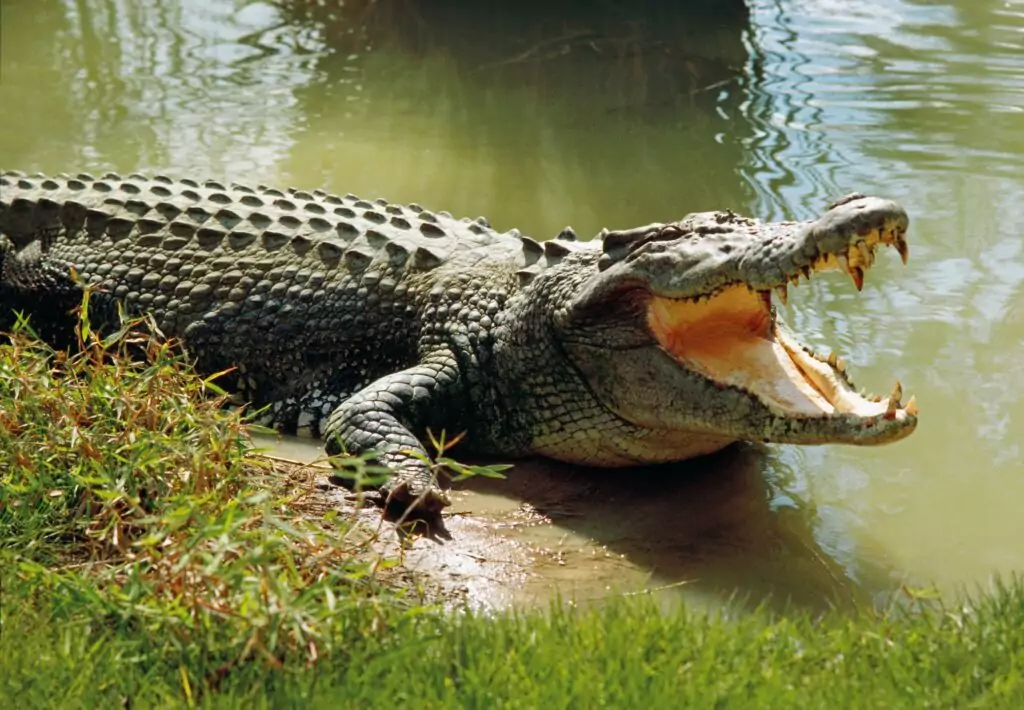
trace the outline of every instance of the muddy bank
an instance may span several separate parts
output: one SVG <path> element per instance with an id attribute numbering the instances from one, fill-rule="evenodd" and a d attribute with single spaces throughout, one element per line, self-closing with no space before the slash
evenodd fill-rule
<path id="1" fill-rule="evenodd" d="M 381 523 L 377 511 L 360 511 L 362 523 L 379 532 L 386 554 L 401 557 L 403 569 L 423 578 L 447 600 L 480 609 L 500 609 L 548 604 L 554 597 L 590 605 L 620 594 L 653 594 L 663 606 L 716 607 L 731 600 L 749 606 L 765 603 L 778 609 L 791 604 L 816 610 L 872 603 L 869 594 L 815 541 L 807 511 L 779 504 L 764 474 L 765 449 L 752 446 L 737 446 L 705 459 L 655 468 L 613 471 L 584 469 L 543 460 L 519 462 L 505 480 L 475 479 L 458 484 L 452 492 L 453 504 L 445 518 L 452 540 L 438 541 L 419 538 L 401 543 L 391 524 Z M 320 456 L 314 444 L 300 440 L 261 440 L 259 444 L 292 459 L 310 461 Z M 317 485 L 326 507 L 352 508 L 351 497 L 320 475 Z"/>

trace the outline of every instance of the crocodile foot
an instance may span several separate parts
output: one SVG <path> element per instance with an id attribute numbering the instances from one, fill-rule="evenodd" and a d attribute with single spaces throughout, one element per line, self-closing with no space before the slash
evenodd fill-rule
<path id="1" fill-rule="evenodd" d="M 450 539 L 441 514 L 442 510 L 451 504 L 450 497 L 434 480 L 426 481 L 423 476 L 414 473 L 404 474 L 398 473 L 375 489 L 362 491 L 362 500 L 382 509 L 384 519 L 397 524 L 403 531 L 415 534 L 423 534 L 431 538 L 438 537 Z M 351 489 L 351 480 L 332 478 L 333 482 Z"/>
<path id="2" fill-rule="evenodd" d="M 441 511 L 451 503 L 447 493 L 440 488 L 435 481 L 426 482 L 417 476 L 407 476 L 395 475 L 373 494 L 374 502 L 384 508 L 384 519 L 396 523 L 401 531 L 413 534 L 421 534 L 433 539 L 439 538 L 452 539 L 444 523 Z"/>
<path id="3" fill-rule="evenodd" d="M 383 484 L 376 492 L 377 496 L 381 498 L 381 504 L 390 507 L 394 507 L 422 514 L 427 513 L 439 513 L 451 504 L 448 494 L 438 486 L 435 481 L 426 482 L 416 476 L 406 476 L 396 475 Z"/>

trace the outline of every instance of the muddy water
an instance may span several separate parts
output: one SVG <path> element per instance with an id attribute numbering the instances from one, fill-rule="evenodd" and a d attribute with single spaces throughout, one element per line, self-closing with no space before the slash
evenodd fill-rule
<path id="1" fill-rule="evenodd" d="M 547 599 L 553 589 L 586 600 L 650 587 L 667 603 L 715 604 L 728 597 L 787 599 L 814 607 L 885 601 L 901 583 L 934 584 L 948 595 L 1024 568 L 1024 467 L 1020 442 L 1024 418 L 1024 171 L 1024 4 L 1017 0 L 890 0 L 754 2 L 748 17 L 726 10 L 698 17 L 650 0 L 617 15 L 613 4 L 563 3 L 560 16 L 544 15 L 545 3 L 464 3 L 475 10 L 456 12 L 451 3 L 349 2 L 344 12 L 301 0 L 240 4 L 223 0 L 11 0 L 3 4 L 0 28 L 0 166 L 32 170 L 160 170 L 175 174 L 290 184 L 418 202 L 546 237 L 570 223 L 581 233 L 678 217 L 688 211 L 729 207 L 767 218 L 808 217 L 832 197 L 856 189 L 901 199 L 913 216 L 910 267 L 883 258 L 860 295 L 842 278 L 822 278 L 793 292 L 786 316 L 810 344 L 844 352 L 859 383 L 884 393 L 897 377 L 922 406 L 922 424 L 910 440 L 880 449 L 741 447 L 701 461 L 644 472 L 595 473 L 552 464 L 525 463 L 508 482 L 459 491 L 452 526 L 457 540 L 443 548 L 416 545 L 414 564 L 447 566 L 478 603 L 498 605 Z"/>

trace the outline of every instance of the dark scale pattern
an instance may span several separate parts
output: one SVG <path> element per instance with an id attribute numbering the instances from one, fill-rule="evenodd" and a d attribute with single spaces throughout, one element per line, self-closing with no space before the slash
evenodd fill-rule
<path id="1" fill-rule="evenodd" d="M 30 312 L 62 346 L 73 341 L 73 321 L 66 315 L 82 298 L 68 268 L 97 289 L 97 304 L 123 302 L 131 312 L 151 312 L 164 334 L 181 337 L 204 373 L 236 367 L 238 392 L 257 407 L 269 406 L 269 424 L 283 431 L 325 436 L 331 451 L 380 451 L 381 459 L 401 473 L 393 488 L 406 497 L 428 492 L 428 508 L 445 502 L 422 463 L 398 452 L 407 449 L 424 452 L 420 439 L 428 425 L 435 430 L 471 428 L 472 392 L 483 379 L 476 369 L 489 362 L 492 322 L 512 289 L 519 288 L 515 272 L 535 261 L 536 244 L 492 230 L 485 220 L 454 220 L 449 214 L 332 194 L 154 177 L 106 175 L 35 177 L 5 172 L 0 178 L 0 293 L 7 327 L 12 307 Z M 472 271 L 487 259 L 487 270 Z M 483 447 L 493 436 L 480 436 Z"/>

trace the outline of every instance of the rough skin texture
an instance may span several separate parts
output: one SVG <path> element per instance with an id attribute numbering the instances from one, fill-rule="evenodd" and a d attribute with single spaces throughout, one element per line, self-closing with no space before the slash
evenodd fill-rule
<path id="1" fill-rule="evenodd" d="M 817 394 L 822 413 L 792 412 L 758 394 L 758 386 L 737 385 L 672 342 L 698 332 L 702 343 L 716 339 L 715 316 L 673 316 L 664 304 L 719 304 L 731 286 L 743 286 L 741 342 L 753 331 L 761 347 L 787 334 L 770 304 L 770 292 L 816 269 L 841 267 L 860 285 L 878 244 L 894 245 L 905 257 L 907 216 L 895 202 L 853 194 L 815 221 L 766 224 L 725 212 L 690 215 L 678 222 L 603 233 L 581 243 L 570 228 L 543 244 L 514 231 L 498 233 L 486 222 L 353 196 L 139 176 L 46 176 L 7 172 L 0 175 L 0 329 L 11 326 L 14 310 L 28 313 L 36 327 L 57 342 L 69 338 L 69 311 L 80 301 L 82 285 L 92 285 L 98 308 L 151 314 L 164 334 L 181 339 L 204 374 L 235 368 L 235 387 L 255 407 L 269 406 L 267 423 L 281 431 L 323 436 L 328 453 L 371 451 L 396 473 L 382 493 L 429 513 L 449 502 L 426 464 L 425 431 L 464 432 L 471 451 L 514 457 L 533 454 L 598 466 L 623 466 L 683 459 L 744 439 L 800 443 L 883 443 L 907 436 L 917 424 L 916 406 L 896 404 L 832 406 Z M 815 380 L 817 389 L 848 386 L 841 362 L 813 356 L 829 372 Z M 728 358 L 732 348 L 726 340 L 713 357 Z M 688 330 L 672 319 L 700 324 Z"/>

